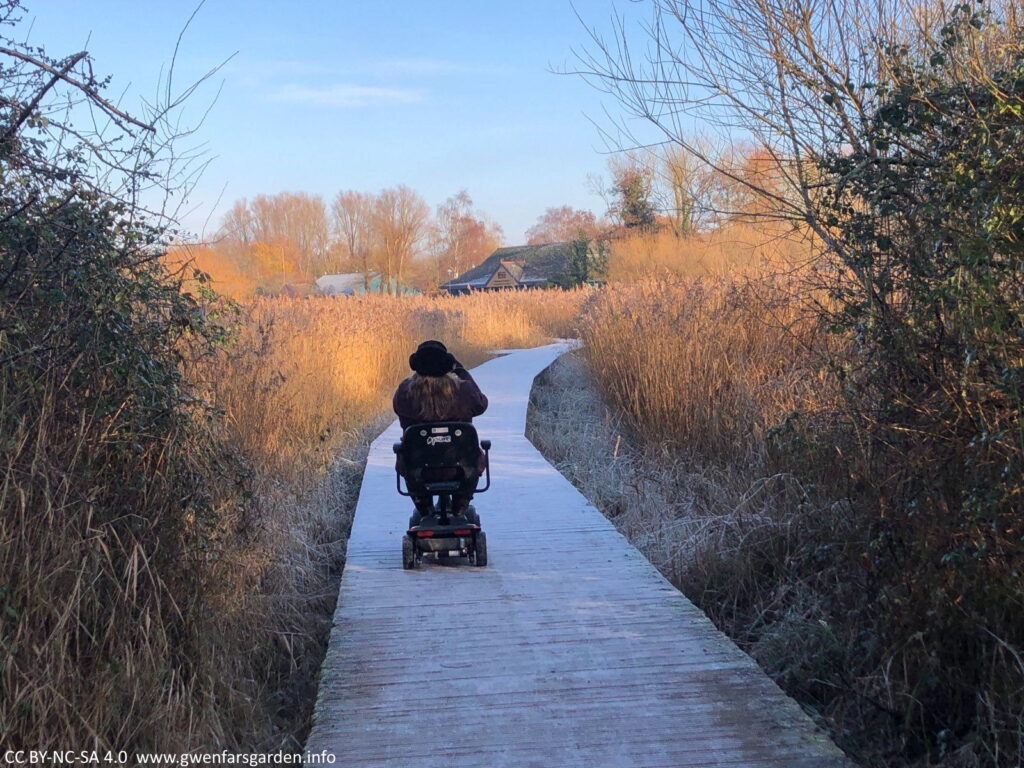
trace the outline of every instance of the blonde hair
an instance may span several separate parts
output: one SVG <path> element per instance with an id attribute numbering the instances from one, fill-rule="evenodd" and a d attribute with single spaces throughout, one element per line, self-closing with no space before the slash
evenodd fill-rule
<path id="1" fill-rule="evenodd" d="M 409 379 L 409 392 L 419 411 L 419 418 L 426 422 L 435 421 L 443 421 L 448 419 L 461 380 L 453 373 L 449 372 L 442 376 L 425 376 L 415 372 Z"/>

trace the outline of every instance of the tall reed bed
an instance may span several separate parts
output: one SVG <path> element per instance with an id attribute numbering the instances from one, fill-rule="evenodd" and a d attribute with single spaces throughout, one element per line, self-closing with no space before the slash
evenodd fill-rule
<path id="1" fill-rule="evenodd" d="M 834 441 L 834 426 L 842 409 L 841 393 L 826 361 L 843 349 L 822 330 L 797 282 L 787 278 L 650 278 L 608 290 L 589 304 L 581 321 L 581 358 L 616 425 L 615 446 L 625 437 L 623 458 L 611 460 L 612 470 L 585 468 L 590 462 L 581 459 L 571 471 L 584 473 L 595 497 L 604 497 L 618 524 L 662 570 L 733 634 L 746 634 L 770 574 L 785 566 L 805 543 L 815 539 L 815 523 L 793 513 L 817 500 L 808 495 L 808 476 L 817 480 L 836 472 L 843 444 Z M 639 480 L 624 480 L 622 472 L 640 476 Z M 605 478 L 618 490 L 600 488 Z M 609 440 L 587 441 L 593 447 Z M 832 476 L 838 486 L 842 473 Z"/>
<path id="2" fill-rule="evenodd" d="M 347 434 L 390 406 L 390 397 L 397 383 L 409 374 L 408 357 L 421 340 L 440 338 L 467 367 L 483 362 L 492 350 L 540 345 L 554 337 L 573 335 L 580 308 L 590 291 L 505 292 L 455 297 L 395 297 L 383 295 L 303 299 L 262 299 L 247 309 L 236 344 L 208 370 L 206 380 L 213 397 L 225 414 L 234 442 L 262 465 L 282 476 L 293 477 L 323 465 L 345 442 Z"/>
<path id="3" fill-rule="evenodd" d="M 213 439 L 177 404 L 153 419 L 145 388 L 100 375 L 88 358 L 53 360 L 49 370 L 30 364 L 5 367 L 0 375 L 0 419 L 6 437 L 0 459 L 0 743 L 0 749 L 154 749 L 193 744 L 191 729 L 198 726 L 217 739 L 228 731 L 229 710 L 238 705 L 239 680 L 226 675 L 221 688 L 209 687 L 211 625 L 208 636 L 201 627 L 205 565 L 195 544 L 212 500 L 228 510 L 238 502 L 231 485 L 211 476 L 210 468 L 220 462 Z M 229 637 L 217 655 L 235 665 L 236 637 Z M 91 381 L 92 391 L 67 385 Z"/>
<path id="4" fill-rule="evenodd" d="M 631 283 L 656 275 L 683 277 L 707 277 L 732 278 L 738 275 L 769 275 L 800 267 L 808 261 L 812 251 L 807 233 L 787 223 L 764 221 L 753 223 L 735 221 L 726 223 L 709 232 L 678 237 L 666 229 L 612 241 L 607 278 L 611 284 Z"/>
<path id="5" fill-rule="evenodd" d="M 797 410 L 820 410 L 824 399 L 833 400 L 824 383 L 820 354 L 824 340 L 817 321 L 793 295 L 794 286 L 775 279 L 741 281 L 723 278 L 649 278 L 604 293 L 591 304 L 582 327 L 583 354 L 601 387 L 644 441 L 705 456 L 734 461 L 763 445 L 767 431 Z"/>

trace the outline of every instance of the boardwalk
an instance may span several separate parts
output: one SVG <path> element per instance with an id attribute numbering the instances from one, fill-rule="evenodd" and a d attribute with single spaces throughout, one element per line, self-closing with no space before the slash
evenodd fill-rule
<path id="1" fill-rule="evenodd" d="M 340 766 L 544 766 L 644 766 L 664 768 L 703 766 L 822 768 L 846 765 L 839 751 L 761 671 L 678 592 L 533 448 L 523 435 L 531 380 L 559 354 L 558 346 L 517 352 L 488 362 L 473 373 L 492 402 L 488 413 L 477 420 L 480 436 L 491 438 L 494 486 L 476 500 L 488 538 L 490 566 L 476 569 L 463 562 L 402 571 L 400 543 L 411 505 L 394 491 L 392 444 L 399 433 L 395 425 L 377 440 L 371 451 L 348 550 L 347 561 L 308 748 L 333 752 Z"/>

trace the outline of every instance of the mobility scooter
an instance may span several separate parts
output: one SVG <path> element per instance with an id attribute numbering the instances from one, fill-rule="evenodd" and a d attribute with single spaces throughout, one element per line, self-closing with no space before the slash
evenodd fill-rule
<path id="1" fill-rule="evenodd" d="M 467 492 L 480 493 L 490 488 L 489 456 L 490 440 L 479 441 L 473 424 L 458 422 L 441 422 L 412 425 L 405 429 L 401 442 L 394 443 L 393 448 L 398 459 L 396 468 L 398 492 L 403 496 L 436 497 L 432 511 L 426 514 L 416 511 L 410 519 L 408 529 L 403 541 L 403 568 L 414 569 L 426 558 L 468 557 L 473 565 L 482 567 L 487 564 L 486 537 L 474 508 L 470 505 L 463 514 L 454 514 L 453 495 Z M 476 487 L 482 474 L 485 479 L 484 487 Z M 401 487 L 404 478 L 407 490 Z"/>

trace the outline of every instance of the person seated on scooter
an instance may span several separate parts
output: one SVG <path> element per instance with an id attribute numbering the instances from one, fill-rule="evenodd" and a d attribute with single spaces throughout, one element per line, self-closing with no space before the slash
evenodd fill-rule
<path id="1" fill-rule="evenodd" d="M 403 429 L 413 424 L 450 421 L 459 422 L 472 422 L 472 418 L 485 412 L 489 402 L 469 373 L 440 341 L 429 340 L 420 344 L 408 361 L 414 374 L 401 382 L 393 398 L 393 407 Z M 452 494 L 452 512 L 458 515 L 464 514 L 472 498 L 472 492 Z M 422 516 L 433 512 L 432 498 L 428 496 L 412 498 L 417 510 Z M 475 476 L 466 480 L 475 480 L 483 470 L 482 455 Z M 396 470 L 404 474 L 400 459 Z M 467 485 L 475 486 L 475 481 Z"/>

